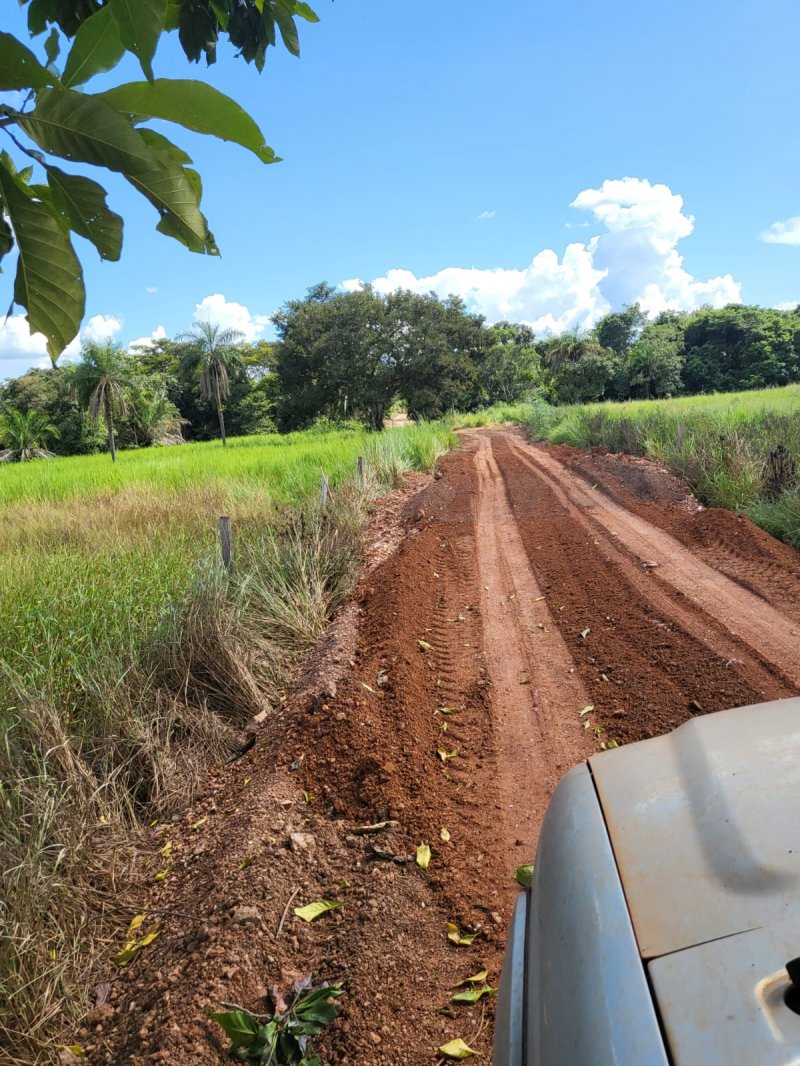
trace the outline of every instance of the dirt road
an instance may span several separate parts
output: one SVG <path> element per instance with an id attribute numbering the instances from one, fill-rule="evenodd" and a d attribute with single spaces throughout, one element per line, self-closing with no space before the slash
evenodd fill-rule
<path id="1" fill-rule="evenodd" d="M 253 752 L 220 775 L 174 835 L 175 871 L 153 890 L 154 907 L 203 915 L 201 933 L 170 924 L 127 982 L 117 982 L 111 998 L 116 1014 L 94 1050 L 96 1062 L 222 1062 L 221 1047 L 205 1012 L 225 999 L 261 1012 L 267 988 L 301 971 L 350 982 L 342 1017 L 324 1041 L 325 1062 L 379 1065 L 434 1063 L 436 1046 L 459 1035 L 487 1055 L 491 1044 L 491 1003 L 452 1009 L 449 999 L 454 982 L 486 966 L 495 984 L 514 893 L 513 869 L 532 859 L 542 814 L 560 776 L 603 744 L 632 742 L 668 730 L 693 715 L 798 693 L 800 682 L 800 556 L 736 515 L 699 508 L 677 480 L 647 461 L 530 445 L 518 430 L 465 432 L 462 449 L 444 460 L 439 478 L 407 502 L 400 549 L 363 578 L 357 631 L 316 664 L 316 689 L 297 692 L 265 730 Z M 308 927 L 293 919 L 288 937 L 276 939 L 277 920 L 294 888 L 300 900 L 337 897 L 345 906 Z M 479 935 L 471 947 L 456 947 L 446 938 L 448 920 Z M 431 867 L 423 872 L 412 860 L 420 841 L 432 847 Z M 243 905 L 257 910 L 257 928 L 239 920 Z M 358 827 L 385 822 L 382 830 L 364 834 Z M 201 838 L 188 827 L 207 817 Z M 291 834 L 305 833 L 314 843 L 297 844 Z"/>

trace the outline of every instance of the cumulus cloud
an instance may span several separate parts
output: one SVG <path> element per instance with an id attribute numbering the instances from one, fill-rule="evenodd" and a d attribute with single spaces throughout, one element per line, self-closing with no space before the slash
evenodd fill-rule
<path id="1" fill-rule="evenodd" d="M 167 335 L 165 327 L 160 323 L 150 334 L 130 341 L 128 345 L 128 350 L 131 351 L 134 347 L 139 348 L 149 348 L 153 346 L 155 342 L 162 339 L 166 339 Z"/>
<path id="2" fill-rule="evenodd" d="M 47 352 L 46 339 L 42 333 L 31 333 L 25 316 L 21 314 L 8 316 L 0 325 L 0 361 L 14 361 L 20 365 L 14 369 L 21 372 L 33 366 L 44 368 L 52 365 Z M 86 341 L 99 342 L 114 338 L 122 328 L 122 321 L 114 315 L 97 314 L 88 319 L 75 339 L 67 347 L 60 357 L 60 361 L 68 361 L 79 354 L 81 343 Z"/>
<path id="3" fill-rule="evenodd" d="M 270 323 L 270 315 L 253 314 L 248 307 L 238 302 L 225 300 L 224 295 L 217 293 L 205 297 L 195 307 L 194 319 L 201 322 L 210 321 L 228 329 L 235 329 L 242 333 L 246 341 L 251 342 L 258 339 Z"/>
<path id="4" fill-rule="evenodd" d="M 146 286 L 146 292 L 149 294 L 155 294 L 158 292 L 158 288 L 154 286 Z"/>
<path id="5" fill-rule="evenodd" d="M 525 267 L 484 269 L 448 267 L 426 277 L 417 277 L 408 270 L 392 269 L 372 282 L 377 291 L 385 293 L 401 288 L 423 293 L 432 291 L 443 297 L 452 293 L 463 297 L 471 309 L 484 314 L 490 322 L 506 318 L 527 322 L 538 332 L 561 332 L 566 329 L 589 329 L 602 315 L 638 301 L 651 315 L 667 309 L 690 310 L 705 304 L 720 306 L 741 300 L 741 288 L 730 274 L 700 281 L 685 269 L 676 244 L 694 231 L 694 218 L 684 212 L 683 199 L 667 186 L 631 177 L 604 181 L 600 188 L 582 190 L 570 206 L 591 213 L 590 227 L 601 230 L 584 243 L 569 243 L 560 259 L 555 250 L 540 250 Z M 350 290 L 364 283 L 359 279 L 348 279 L 343 286 Z"/>
<path id="6" fill-rule="evenodd" d="M 485 210 L 476 216 L 476 220 L 487 220 L 495 217 L 497 211 L 493 210 Z"/>
<path id="7" fill-rule="evenodd" d="M 775 222 L 760 234 L 760 241 L 767 243 L 800 246 L 800 216 L 795 216 L 788 219 Z"/>

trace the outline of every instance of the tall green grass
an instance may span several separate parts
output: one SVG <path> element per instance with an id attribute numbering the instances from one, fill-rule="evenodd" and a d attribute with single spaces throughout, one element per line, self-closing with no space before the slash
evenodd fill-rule
<path id="1" fill-rule="evenodd" d="M 521 421 L 534 438 L 580 447 L 604 446 L 611 451 L 646 456 L 662 462 L 687 481 L 703 504 L 747 512 L 753 520 L 773 534 L 800 548 L 800 509 L 797 474 L 800 469 L 800 384 L 782 388 L 661 400 L 554 407 L 540 402 L 529 406 Z M 782 463 L 778 449 L 785 451 Z"/>
<path id="2" fill-rule="evenodd" d="M 360 531 L 374 499 L 410 468 L 427 469 L 455 442 L 449 427 L 432 423 L 373 434 L 357 431 L 269 436 L 151 450 L 120 453 L 116 466 L 104 455 L 0 467 L 0 848 L 0 1056 L 16 1062 L 52 1061 L 52 1039 L 61 1030 L 66 1034 L 87 1005 L 93 957 L 106 951 L 110 918 L 134 864 L 132 845 L 152 818 L 163 818 L 190 797 L 210 762 L 230 752 L 246 719 L 278 701 L 291 669 L 348 592 L 359 556 Z M 222 513 L 233 517 L 235 569 L 230 576 L 220 565 L 215 522 Z M 323 511 L 320 502 L 321 470 L 329 476 L 333 503 Z M 358 455 L 368 460 L 364 491 L 354 482 Z"/>

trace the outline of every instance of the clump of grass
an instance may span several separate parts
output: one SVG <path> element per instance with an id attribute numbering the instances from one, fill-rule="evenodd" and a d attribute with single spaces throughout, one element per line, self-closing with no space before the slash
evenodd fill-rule
<path id="1" fill-rule="evenodd" d="M 120 454 L 116 466 L 89 456 L 38 466 L 0 470 L 0 647 L 0 849 L 0 1056 L 19 1063 L 51 1060 L 52 1040 L 60 1031 L 68 1035 L 87 1007 L 94 959 L 104 959 L 120 928 L 116 907 L 139 870 L 134 856 L 147 850 L 146 828 L 154 818 L 164 819 L 190 799 L 210 766 L 232 750 L 248 717 L 277 701 L 291 670 L 346 596 L 355 573 L 364 518 L 376 496 L 411 467 L 429 467 L 453 439 L 448 427 L 430 424 L 371 435 L 359 431 L 232 440 L 224 451 L 216 444 Z M 216 517 L 225 512 L 235 519 L 234 571 L 228 576 L 217 559 Z M 319 499 L 321 468 L 330 477 L 333 504 L 323 511 Z M 365 491 L 354 485 L 358 454 L 368 456 Z"/>

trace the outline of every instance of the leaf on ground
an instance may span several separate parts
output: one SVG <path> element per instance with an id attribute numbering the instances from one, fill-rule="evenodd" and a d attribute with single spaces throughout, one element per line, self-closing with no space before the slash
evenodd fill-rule
<path id="1" fill-rule="evenodd" d="M 580 636 L 584 639 L 591 633 L 591 629 L 587 627 L 588 628 L 586 628 L 580 632 Z"/>
<path id="2" fill-rule="evenodd" d="M 172 871 L 172 866 L 170 863 L 166 868 L 153 876 L 153 882 L 159 882 L 163 881 L 169 876 Z"/>
<path id="3" fill-rule="evenodd" d="M 314 800 L 314 794 L 310 792 L 304 790 L 302 794 L 304 799 L 306 803 L 310 805 Z"/>
<path id="4" fill-rule="evenodd" d="M 426 641 L 418 638 L 417 643 L 421 650 L 426 651 L 430 651 L 434 650 L 432 645 Z"/>
<path id="5" fill-rule="evenodd" d="M 583 717 L 587 714 L 594 710 L 594 705 L 591 704 L 584 707 L 579 713 L 579 717 Z"/>
<path id="6" fill-rule="evenodd" d="M 77 1044 L 71 1045 L 60 1045 L 60 1050 L 64 1051 L 77 1058 L 82 1058 L 86 1057 L 86 1052 L 81 1045 Z"/>
<path id="7" fill-rule="evenodd" d="M 146 913 L 142 913 L 136 915 L 131 922 L 128 929 L 128 938 L 130 939 L 135 932 L 139 929 L 146 919 Z"/>
<path id="8" fill-rule="evenodd" d="M 534 870 L 534 864 L 526 864 L 518 867 L 515 872 L 514 876 L 516 881 L 522 886 L 526 888 L 530 887 L 532 883 Z"/>
<path id="9" fill-rule="evenodd" d="M 160 854 L 164 857 L 169 857 L 173 849 L 173 843 L 169 840 L 160 850 Z"/>
<path id="10" fill-rule="evenodd" d="M 431 849 L 427 844 L 421 843 L 416 850 L 416 862 L 419 867 L 423 869 L 428 869 L 431 859 Z"/>
<path id="11" fill-rule="evenodd" d="M 440 830 L 440 837 L 442 841 L 446 843 L 451 840 L 451 835 L 448 830 L 444 826 Z"/>
<path id="12" fill-rule="evenodd" d="M 211 1013 L 210 1017 L 218 1023 L 232 1042 L 234 1048 L 248 1045 L 253 1038 L 258 1036 L 260 1029 L 260 1023 L 250 1012 L 242 1010 L 231 1010 L 233 1011 Z"/>
<path id="13" fill-rule="evenodd" d="M 497 989 L 485 983 L 478 987 L 470 988 L 455 994 L 451 998 L 451 1002 L 459 1004 L 473 1004 L 477 1002 L 485 996 L 490 996 L 496 993 Z"/>
<path id="14" fill-rule="evenodd" d="M 341 903 L 337 901 L 325 900 L 319 900 L 301 907 L 294 908 L 294 914 L 306 922 L 311 922 L 323 914 L 341 907 Z"/>
<path id="15" fill-rule="evenodd" d="M 375 689 L 373 688 L 367 683 L 363 681 L 360 681 L 360 685 L 361 684 L 363 688 L 371 693 L 375 693 Z"/>
<path id="16" fill-rule="evenodd" d="M 440 1054 L 447 1058 L 455 1060 L 462 1060 L 477 1054 L 474 1050 L 469 1047 L 462 1039 L 458 1038 L 438 1047 L 438 1050 Z"/>
<path id="17" fill-rule="evenodd" d="M 619 747 L 617 740 L 611 739 L 607 742 L 607 747 L 610 749 L 614 749 Z"/>
<path id="18" fill-rule="evenodd" d="M 249 784 L 252 779 L 251 775 L 244 778 L 243 785 L 245 786 Z"/>
<path id="19" fill-rule="evenodd" d="M 488 970 L 483 970 L 475 974 L 464 979 L 451 987 L 458 988 L 473 984 L 479 984 L 483 983 L 487 980 L 489 972 Z"/>
<path id="20" fill-rule="evenodd" d="M 458 756 L 459 752 L 459 749 L 454 749 L 450 752 L 446 752 L 443 748 L 438 748 L 437 753 L 442 762 L 445 762 Z"/>
<path id="21" fill-rule="evenodd" d="M 468 946 L 472 944 L 479 934 L 477 933 L 462 933 L 457 924 L 448 921 L 447 926 L 448 930 L 447 937 L 449 941 L 459 946 Z"/>
<path id="22" fill-rule="evenodd" d="M 446 715 L 450 715 L 459 713 L 461 709 L 442 706 L 437 708 L 438 712 Z"/>
<path id="23" fill-rule="evenodd" d="M 158 937 L 160 930 L 153 929 L 143 937 L 136 939 L 130 940 L 126 943 L 125 948 L 114 957 L 113 961 L 118 967 L 123 967 L 129 964 L 139 953 L 144 948 L 148 946 Z"/>
<path id="24" fill-rule="evenodd" d="M 208 820 L 208 816 L 206 815 L 197 820 L 195 823 L 191 824 L 190 829 L 197 830 L 203 826 Z"/>
<path id="25" fill-rule="evenodd" d="M 246 869 L 254 860 L 256 856 L 252 854 L 246 857 L 239 865 L 240 870 Z"/>

